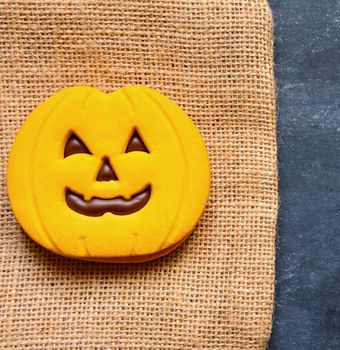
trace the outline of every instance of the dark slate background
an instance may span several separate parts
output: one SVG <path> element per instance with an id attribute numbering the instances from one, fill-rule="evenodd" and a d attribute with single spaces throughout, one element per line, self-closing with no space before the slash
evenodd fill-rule
<path id="1" fill-rule="evenodd" d="M 280 188 L 280 208 L 278 228 L 277 253 L 276 297 L 273 330 L 267 350 L 340 350 L 340 0 L 269 0 L 273 12 L 275 25 L 275 50 L 276 76 L 278 91 L 278 128 Z"/>

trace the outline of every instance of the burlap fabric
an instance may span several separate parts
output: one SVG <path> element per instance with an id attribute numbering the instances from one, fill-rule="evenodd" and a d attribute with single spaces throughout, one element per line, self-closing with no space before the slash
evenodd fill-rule
<path id="1" fill-rule="evenodd" d="M 62 0 L 8 1 L 0 0 L 1 104 L 1 205 L 0 348 L 5 349 L 226 349 L 264 349 L 270 331 L 273 299 L 274 249 L 277 203 L 275 113 L 272 54 L 272 30 L 271 13 L 265 0 L 174 0 L 70 1 Z M 61 88 L 81 84 L 95 86 L 107 92 L 127 84 L 144 84 L 160 90 L 178 103 L 193 119 L 206 141 L 211 162 L 212 184 L 209 204 L 197 230 L 185 244 L 170 256 L 146 264 L 122 265 L 75 261 L 53 255 L 35 244 L 20 229 L 9 207 L 5 182 L 7 157 L 14 135 L 31 110 L 41 101 Z"/>

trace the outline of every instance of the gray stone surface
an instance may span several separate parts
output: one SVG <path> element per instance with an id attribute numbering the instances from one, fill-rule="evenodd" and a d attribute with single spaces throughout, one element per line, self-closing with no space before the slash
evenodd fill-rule
<path id="1" fill-rule="evenodd" d="M 277 254 L 276 296 L 273 331 L 268 350 L 340 350 L 340 0 L 269 0 L 274 15 L 275 27 L 275 49 L 276 75 L 278 91 L 278 125 L 280 192 L 280 208 L 278 230 Z"/>

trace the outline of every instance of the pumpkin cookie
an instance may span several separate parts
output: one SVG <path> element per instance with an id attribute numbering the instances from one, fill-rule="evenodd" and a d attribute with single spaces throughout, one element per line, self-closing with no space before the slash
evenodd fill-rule
<path id="1" fill-rule="evenodd" d="M 174 102 L 155 90 L 141 86 L 127 86 L 108 95 L 92 87 L 80 86 L 62 90 L 49 98 L 35 109 L 16 136 L 10 155 L 8 166 L 8 190 L 12 208 L 23 229 L 39 244 L 55 253 L 74 258 L 102 261 L 123 262 L 150 260 L 169 253 L 188 237 L 195 227 L 205 207 L 209 190 L 209 163 L 205 145 L 197 129 L 187 115 Z"/>

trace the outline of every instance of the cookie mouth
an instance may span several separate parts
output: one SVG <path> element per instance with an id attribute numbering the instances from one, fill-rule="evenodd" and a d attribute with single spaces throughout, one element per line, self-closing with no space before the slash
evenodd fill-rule
<path id="1" fill-rule="evenodd" d="M 144 190 L 135 194 L 129 199 L 125 199 L 121 196 L 116 197 L 108 199 L 94 197 L 88 201 L 84 199 L 83 195 L 78 194 L 69 189 L 67 189 L 65 197 L 67 205 L 73 210 L 83 215 L 92 216 L 97 217 L 109 212 L 116 215 L 128 215 L 138 211 L 142 209 L 148 202 L 150 198 L 151 194 L 151 187 L 149 184 Z"/>

